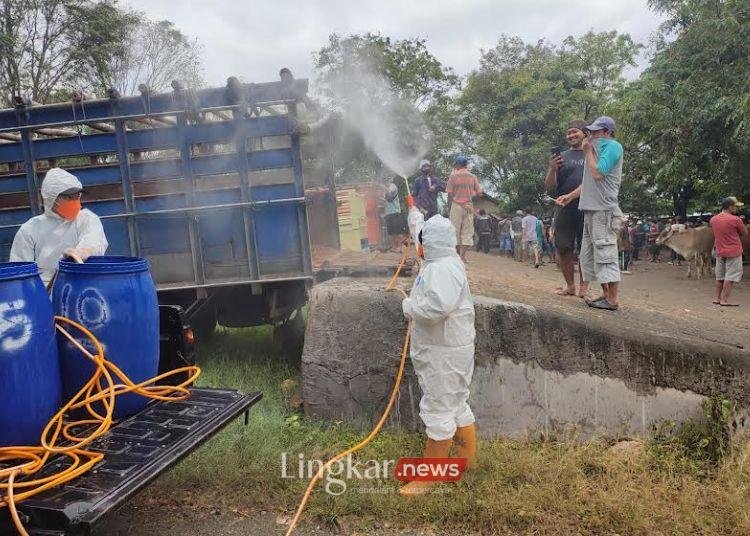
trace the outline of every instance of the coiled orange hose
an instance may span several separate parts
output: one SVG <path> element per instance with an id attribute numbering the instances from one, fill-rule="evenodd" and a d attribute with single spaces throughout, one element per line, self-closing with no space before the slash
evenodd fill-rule
<path id="1" fill-rule="evenodd" d="M 95 364 L 96 370 L 90 379 L 71 400 L 67 402 L 47 424 L 40 439 L 41 446 L 13 446 L 0 448 L 0 462 L 21 462 L 0 471 L 0 492 L 5 491 L 4 496 L 0 494 L 0 508 L 8 507 L 15 527 L 21 536 L 28 536 L 16 508 L 17 503 L 51 488 L 61 485 L 85 473 L 105 457 L 102 453 L 91 451 L 83 448 L 111 429 L 116 396 L 130 392 L 161 401 L 177 401 L 186 399 L 189 395 L 188 387 L 201 373 L 200 368 L 195 366 L 182 367 L 137 384 L 131 381 L 116 365 L 105 358 L 102 345 L 92 333 L 84 326 L 64 317 L 55 317 L 57 331 L 74 345 Z M 70 464 L 58 473 L 46 477 L 29 480 L 16 481 L 17 477 L 35 474 L 43 468 L 51 456 L 59 453 L 70 459 Z M 96 354 L 92 354 L 60 324 L 73 327 L 84 335 L 94 346 Z M 85 408 L 91 418 L 65 423 L 64 416 L 68 411 Z M 156 382 L 176 374 L 187 374 L 186 380 L 176 386 L 156 386 Z M 71 432 L 74 427 L 96 425 L 95 429 L 83 437 L 79 437 Z M 98 402 L 104 407 L 104 415 L 100 414 L 92 405 Z M 68 443 L 64 445 L 57 445 L 62 436 Z"/>

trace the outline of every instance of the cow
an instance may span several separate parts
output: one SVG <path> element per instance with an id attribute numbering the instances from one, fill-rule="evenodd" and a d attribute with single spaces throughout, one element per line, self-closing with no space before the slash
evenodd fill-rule
<path id="1" fill-rule="evenodd" d="M 662 231 L 656 240 L 656 244 L 661 245 L 665 245 L 683 257 L 688 261 L 688 268 L 687 277 L 691 278 L 694 268 L 696 271 L 696 278 L 701 279 L 706 271 L 710 271 L 711 263 L 710 264 L 711 253 L 714 243 L 714 234 L 712 229 L 707 226 L 693 228 L 688 228 L 681 232 L 674 231 L 669 227 Z"/>

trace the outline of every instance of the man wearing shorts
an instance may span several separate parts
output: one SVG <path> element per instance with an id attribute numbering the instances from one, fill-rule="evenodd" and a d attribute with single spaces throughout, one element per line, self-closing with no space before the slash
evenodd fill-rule
<path id="1" fill-rule="evenodd" d="M 580 264 L 584 282 L 598 281 L 602 286 L 603 295 L 593 300 L 586 299 L 586 303 L 593 308 L 614 311 L 619 307 L 618 296 L 620 277 L 617 241 L 623 214 L 619 206 L 619 191 L 621 182 L 623 159 L 623 150 L 621 144 L 614 139 L 615 123 L 612 118 L 604 116 L 596 119 L 593 124 L 586 126 L 591 135 L 583 141 L 582 148 L 585 155 L 585 164 L 581 186 L 569 194 L 564 195 L 557 199 L 558 204 L 566 207 L 574 198 L 579 198 L 579 208 L 584 214 L 584 224 L 580 256 Z"/>
<path id="2" fill-rule="evenodd" d="M 582 183 L 585 160 L 582 144 L 586 136 L 585 132 L 586 122 L 578 120 L 570 121 L 566 134 L 566 140 L 570 148 L 550 158 L 545 183 L 546 189 L 556 198 L 570 193 L 577 189 Z M 554 245 L 559 256 L 559 266 L 565 281 L 565 287 L 558 289 L 557 294 L 575 296 L 576 290 L 574 273 L 575 251 L 581 247 L 583 228 L 583 214 L 579 209 L 578 199 L 573 199 L 570 203 L 557 209 L 554 222 Z M 581 272 L 578 295 L 582 297 L 588 292 L 588 283 L 584 283 Z"/>
<path id="3" fill-rule="evenodd" d="M 482 189 L 476 176 L 468 171 L 468 159 L 464 156 L 459 155 L 454 158 L 453 171 L 450 175 L 446 189 L 450 204 L 450 219 L 456 231 L 457 243 L 457 251 L 461 259 L 466 263 L 466 252 L 473 245 L 474 225 L 474 219 L 473 198 L 481 195 Z"/>
<path id="4" fill-rule="evenodd" d="M 716 252 L 716 264 L 715 268 L 716 280 L 716 296 L 713 304 L 724 306 L 738 306 L 729 300 L 733 284 L 742 280 L 743 270 L 742 256 L 743 252 L 741 236 L 749 233 L 741 219 L 736 215 L 738 208 L 744 205 L 734 197 L 727 197 L 722 202 L 722 212 L 711 218 L 710 225 L 714 233 L 714 244 Z"/>

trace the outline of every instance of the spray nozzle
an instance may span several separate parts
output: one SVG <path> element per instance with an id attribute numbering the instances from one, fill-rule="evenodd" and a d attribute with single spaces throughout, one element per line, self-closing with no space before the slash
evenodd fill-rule
<path id="1" fill-rule="evenodd" d="M 407 207 L 411 208 L 414 207 L 414 200 L 412 195 L 410 193 L 406 198 Z"/>

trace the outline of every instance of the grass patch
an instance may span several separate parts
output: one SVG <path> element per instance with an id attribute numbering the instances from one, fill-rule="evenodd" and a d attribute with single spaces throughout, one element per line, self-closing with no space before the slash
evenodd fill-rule
<path id="1" fill-rule="evenodd" d="M 612 455 L 604 442 L 575 443 L 549 440 L 531 441 L 482 441 L 477 466 L 459 485 L 443 487 L 444 492 L 406 502 L 393 492 L 397 486 L 394 480 L 348 482 L 348 492 L 334 498 L 319 489 L 310 502 L 306 516 L 333 522 L 342 520 L 363 530 L 386 521 L 394 526 L 431 526 L 441 533 L 534 534 L 750 534 L 750 446 L 743 444 L 729 449 L 722 431 L 709 418 L 705 423 L 660 428 L 641 456 L 630 460 Z M 312 423 L 288 408 L 293 391 L 286 380 L 299 380 L 299 372 L 274 354 L 268 327 L 242 330 L 220 330 L 212 340 L 199 349 L 204 373 L 198 384 L 264 391 L 264 399 L 252 409 L 249 427 L 237 420 L 154 485 L 162 492 L 190 489 L 236 508 L 275 508 L 293 512 L 308 482 L 280 478 L 281 452 L 304 454 L 307 459 L 324 459 L 357 442 L 363 436 L 341 423 Z M 390 430 L 380 434 L 358 457 L 362 460 L 392 459 L 421 453 L 422 436 Z M 726 405 L 716 400 L 706 407 L 707 415 L 725 416 Z"/>

